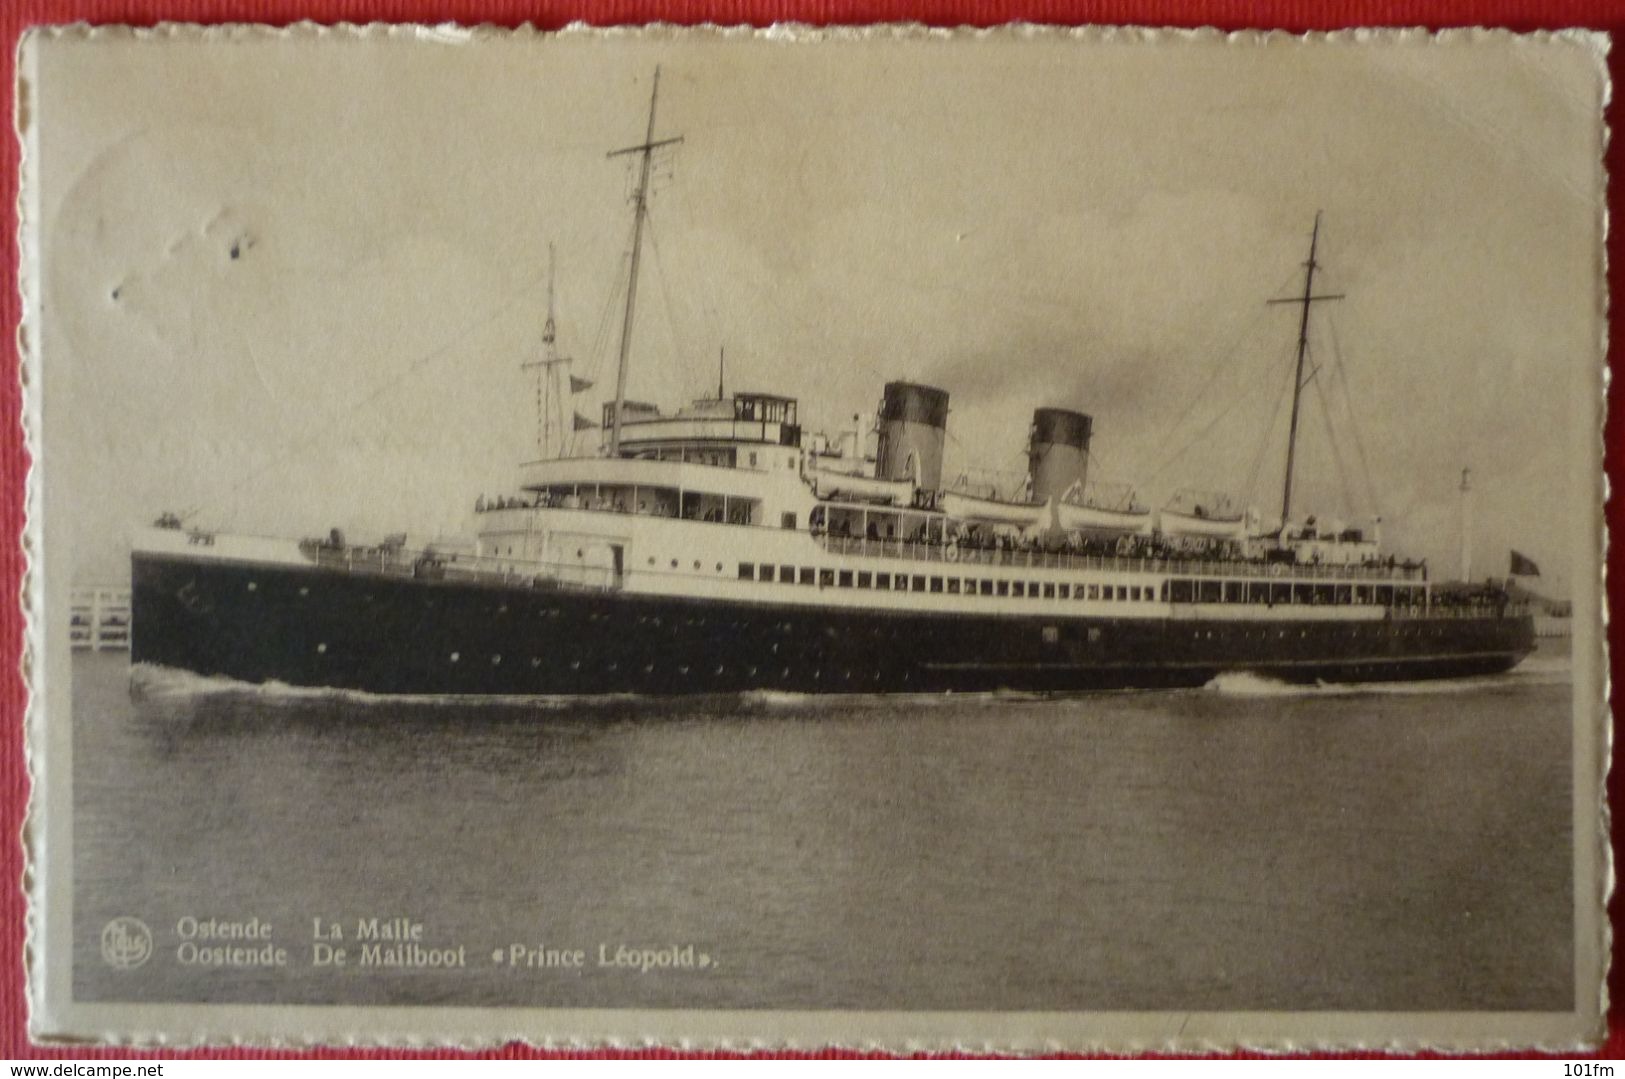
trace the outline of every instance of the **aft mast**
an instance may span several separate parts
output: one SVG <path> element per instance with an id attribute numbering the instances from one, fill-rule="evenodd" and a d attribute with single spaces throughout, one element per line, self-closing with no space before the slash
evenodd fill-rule
<path id="1" fill-rule="evenodd" d="M 1282 496 L 1281 527 L 1285 529 L 1290 515 L 1297 435 L 1302 391 L 1306 384 L 1304 369 L 1308 348 L 1308 322 L 1310 307 L 1314 302 L 1341 299 L 1343 294 L 1314 295 L 1313 290 L 1314 277 L 1318 264 L 1316 260 L 1321 212 L 1317 211 L 1312 232 L 1309 256 L 1305 264 L 1305 277 L 1302 295 L 1269 300 L 1270 304 L 1297 304 L 1301 306 L 1286 461 Z"/>
<path id="2" fill-rule="evenodd" d="M 638 183 L 634 199 L 635 216 L 629 278 L 620 344 L 609 453 L 613 457 L 619 455 L 629 356 L 639 275 L 642 236 L 647 212 L 652 155 L 657 149 L 680 143 L 682 136 L 658 140 L 654 138 L 660 70 L 657 65 L 654 74 L 645 143 L 610 152 L 607 156 L 611 158 L 631 154 L 641 154 Z"/>

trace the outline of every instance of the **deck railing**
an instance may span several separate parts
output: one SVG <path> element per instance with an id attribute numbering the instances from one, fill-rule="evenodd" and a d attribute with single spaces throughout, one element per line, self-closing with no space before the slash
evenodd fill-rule
<path id="1" fill-rule="evenodd" d="M 617 587 L 613 568 L 606 566 L 436 552 L 421 552 L 402 548 L 336 547 L 324 545 L 306 551 L 319 568 L 390 577 L 479 581 L 485 583 L 561 587 L 606 591 Z"/>
<path id="2" fill-rule="evenodd" d="M 1157 573 L 1213 577 L 1276 578 L 1284 580 L 1369 581 L 1425 581 L 1425 567 L 1418 565 L 1345 565 L 1267 562 L 1263 561 L 1099 555 L 936 544 L 916 541 L 823 535 L 818 540 L 830 553 L 863 557 L 880 557 L 941 563 L 1055 569 Z"/>

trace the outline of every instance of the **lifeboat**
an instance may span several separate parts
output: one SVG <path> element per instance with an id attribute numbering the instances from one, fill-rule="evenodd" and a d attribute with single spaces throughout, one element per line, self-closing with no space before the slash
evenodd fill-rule
<path id="1" fill-rule="evenodd" d="M 1153 531 L 1153 518 L 1150 510 L 1142 508 L 1110 509 L 1061 501 L 1057 507 L 1060 528 L 1065 531 L 1105 532 L 1109 533 L 1148 535 Z"/>
<path id="2" fill-rule="evenodd" d="M 1191 513 L 1164 508 L 1159 514 L 1159 530 L 1166 535 L 1196 536 L 1243 541 L 1248 537 L 1245 514 L 1227 515 L 1210 515 L 1203 513 Z"/>
<path id="3" fill-rule="evenodd" d="M 962 492 L 949 491 L 942 494 L 942 508 L 948 516 L 974 524 L 1009 525 L 1024 529 L 1039 523 L 1044 506 L 1027 502 L 1015 502 L 973 495 Z"/>
<path id="4" fill-rule="evenodd" d="M 892 480 L 820 469 L 810 469 L 808 475 L 815 493 L 821 499 L 841 498 L 908 507 L 913 498 L 914 484 L 909 480 Z"/>

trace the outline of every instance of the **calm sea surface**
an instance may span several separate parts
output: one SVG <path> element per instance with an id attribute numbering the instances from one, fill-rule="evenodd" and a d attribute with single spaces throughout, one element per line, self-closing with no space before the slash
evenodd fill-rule
<path id="1" fill-rule="evenodd" d="M 1240 675 L 1202 690 L 1037 698 L 999 695 L 892 698 L 734 697 L 684 700 L 417 702 L 247 687 L 158 672 L 132 671 L 122 653 L 74 658 L 75 995 L 82 1000 L 1008 1010 L 1569 1009 L 1572 996 L 1570 697 L 1567 655 L 1539 653 L 1509 676 L 1456 683 L 1293 690 Z M 197 958 L 226 944 L 260 955 L 266 942 L 208 940 L 209 926 L 266 922 L 287 966 L 202 965 Z M 397 918 L 423 927 L 404 946 L 463 960 L 452 969 L 383 965 L 391 941 L 355 939 L 376 917 L 380 938 Z M 104 960 L 103 928 L 115 917 L 138 918 L 152 933 L 152 957 L 131 970 Z M 583 966 L 527 966 L 528 948 L 583 955 Z M 347 962 L 315 966 L 319 918 L 329 958 L 342 946 Z M 692 965 L 641 968 L 643 951 Z"/>

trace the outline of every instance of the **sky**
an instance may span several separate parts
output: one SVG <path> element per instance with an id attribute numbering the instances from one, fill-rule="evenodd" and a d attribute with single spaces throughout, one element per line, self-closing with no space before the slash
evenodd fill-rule
<path id="1" fill-rule="evenodd" d="M 1075 407 L 1095 417 L 1093 472 L 1158 507 L 1182 489 L 1220 490 L 1278 516 L 1298 309 L 1265 301 L 1300 289 L 1310 230 L 1321 213 L 1318 290 L 1342 295 L 1314 310 L 1293 509 L 1351 523 L 1381 514 L 1386 546 L 1456 574 L 1463 468 L 1472 468 L 1474 576 L 1503 572 L 1510 547 L 1539 561 L 1546 590 L 1564 595 L 1600 529 L 1601 61 L 1581 42 L 1492 35 L 1400 39 L 1107 35 L 897 36 L 814 41 L 732 35 L 278 34 L 244 31 L 207 38 L 116 33 L 34 39 L 27 117 L 36 150 L 28 173 L 46 528 L 78 584 L 124 580 L 130 529 L 172 509 L 205 526 L 272 535 L 466 532 L 475 495 L 514 491 L 515 465 L 536 455 L 534 375 L 547 307 L 548 244 L 556 249 L 559 346 L 598 387 L 577 401 L 594 418 L 612 385 L 631 216 L 629 160 L 605 155 L 643 138 L 654 68 L 662 70 L 656 134 L 685 140 L 658 158 L 627 395 L 670 407 L 715 391 L 718 348 L 726 347 L 729 388 L 796 396 L 805 428 L 837 432 L 872 410 L 887 379 L 926 381 L 952 394 L 946 472 L 1017 472 L 1033 407 Z"/>

